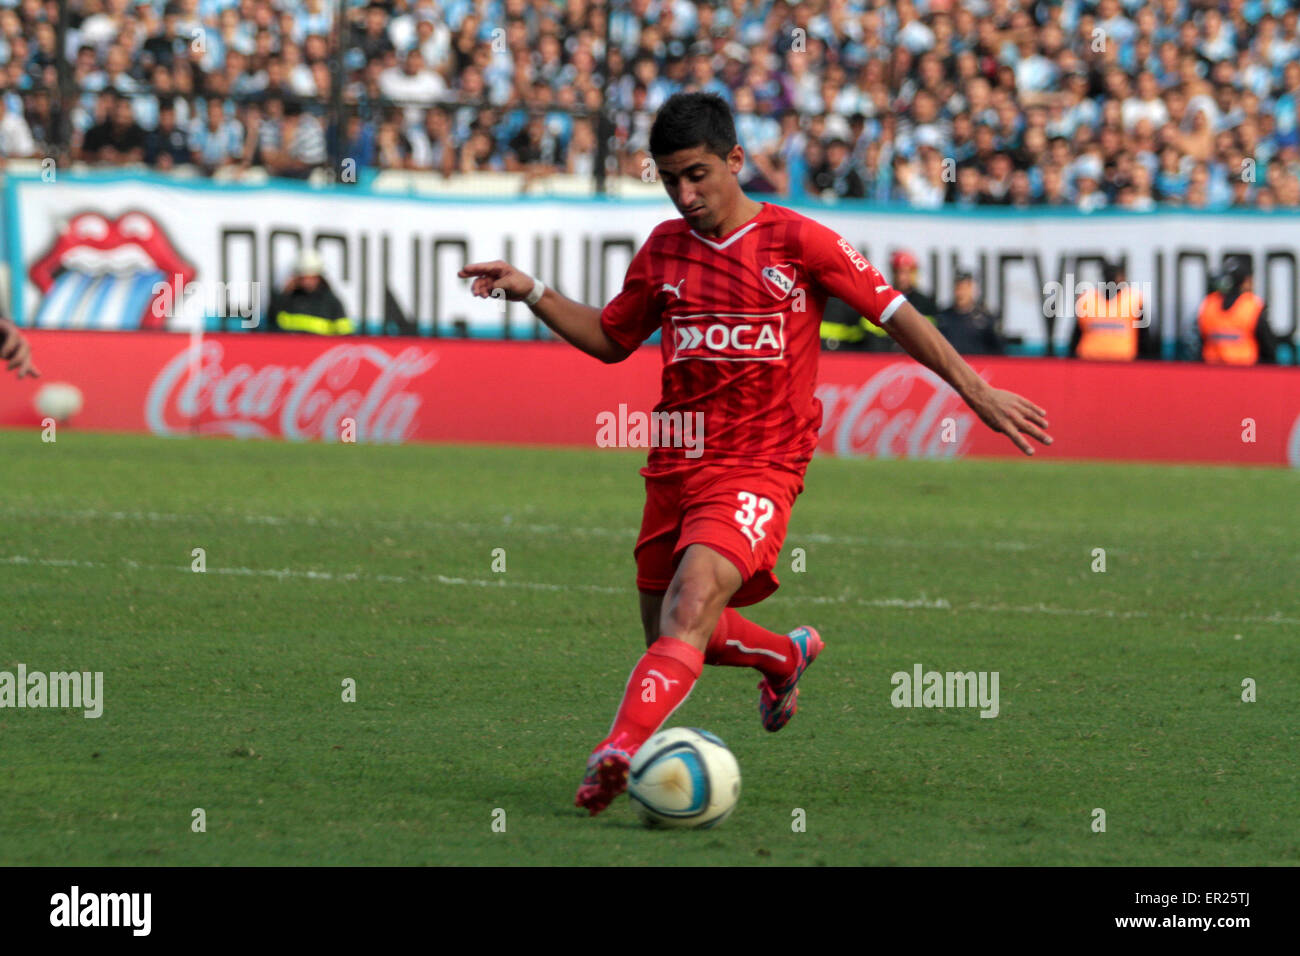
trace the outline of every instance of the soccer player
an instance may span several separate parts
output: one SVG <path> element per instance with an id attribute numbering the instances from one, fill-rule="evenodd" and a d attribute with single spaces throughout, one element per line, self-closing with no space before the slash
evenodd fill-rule
<path id="1" fill-rule="evenodd" d="M 822 408 L 814 393 L 822 312 L 827 298 L 835 295 L 878 324 L 913 357 L 946 380 L 988 426 L 1007 435 L 1026 455 L 1034 454 L 1027 436 L 1050 445 L 1044 410 L 1019 395 L 989 387 L 934 328 L 856 249 L 831 230 L 796 212 L 746 197 L 737 181 L 745 160 L 728 106 L 714 94 L 686 93 L 673 95 L 660 110 L 651 129 L 650 150 L 667 193 L 682 217 L 659 224 L 632 259 L 621 291 L 603 310 L 572 301 L 503 261 L 470 264 L 460 271 L 476 296 L 522 300 L 565 341 L 608 364 L 624 360 L 656 330 L 662 330 L 662 398 L 655 410 L 670 422 L 703 413 L 703 454 L 660 441 L 645 466 L 646 504 L 634 555 L 647 650 L 632 671 L 611 729 L 592 753 L 574 803 L 595 815 L 626 789 L 630 758 L 688 696 L 705 664 L 753 667 L 759 671 L 759 712 L 766 730 L 780 731 L 797 711 L 798 681 L 825 645 L 815 629 L 802 626 L 785 635 L 764 629 L 735 611 L 769 597 L 779 585 L 773 570 L 818 437 Z"/>

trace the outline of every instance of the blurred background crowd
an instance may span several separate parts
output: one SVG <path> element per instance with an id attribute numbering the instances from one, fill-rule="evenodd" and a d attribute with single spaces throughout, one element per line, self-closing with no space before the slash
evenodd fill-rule
<path id="1" fill-rule="evenodd" d="M 0 155 L 196 170 L 225 177 L 251 170 L 304 179 L 320 168 L 343 180 L 379 169 L 456 173 L 508 171 L 539 175 L 652 177 L 645 150 L 652 113 L 675 90 L 713 90 L 731 102 L 748 159 L 742 178 L 748 191 L 790 198 L 868 199 L 926 208 L 984 206 L 1259 208 L 1300 208 L 1300 41 L 1295 4 L 1284 0 L 824 0 L 793 4 L 778 0 L 616 0 L 609 5 L 588 0 L 0 0 Z"/>

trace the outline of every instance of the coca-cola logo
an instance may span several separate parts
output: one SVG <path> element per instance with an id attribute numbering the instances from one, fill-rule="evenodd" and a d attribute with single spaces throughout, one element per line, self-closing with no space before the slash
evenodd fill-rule
<path id="1" fill-rule="evenodd" d="M 976 417 L 953 390 L 931 370 L 909 361 L 889 365 L 859 385 L 821 384 L 816 391 L 825 408 L 820 443 L 822 449 L 840 457 L 911 458 L 949 458 L 961 456 L 970 446 Z"/>
<path id="2" fill-rule="evenodd" d="M 145 417 L 151 433 L 165 436 L 192 432 L 247 437 L 340 440 L 345 418 L 354 421 L 356 441 L 397 444 L 413 436 L 422 399 L 403 387 L 437 363 L 437 354 L 414 345 L 394 354 L 370 344 L 341 344 L 327 349 L 303 369 L 297 366 L 234 364 L 228 369 L 223 365 L 224 347 L 220 341 L 205 340 L 198 349 L 181 349 L 163 368 L 151 384 L 146 400 Z"/>
<path id="3" fill-rule="evenodd" d="M 1288 440 L 1287 449 L 1287 456 L 1290 466 L 1296 468 L 1300 468 L 1300 415 L 1297 415 L 1292 427 Z"/>

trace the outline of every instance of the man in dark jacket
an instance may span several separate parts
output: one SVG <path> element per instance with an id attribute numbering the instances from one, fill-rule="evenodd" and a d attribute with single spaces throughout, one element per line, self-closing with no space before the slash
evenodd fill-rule
<path id="1" fill-rule="evenodd" d="M 969 271 L 959 270 L 954 276 L 953 305 L 940 312 L 936 319 L 936 326 L 960 354 L 1004 354 L 1004 349 L 995 317 L 977 300 L 973 276 Z"/>
<path id="2" fill-rule="evenodd" d="M 827 300 L 820 331 L 823 347 L 827 350 L 884 351 L 902 351 L 883 329 L 859 315 L 844 302 L 833 297 Z M 934 321 L 939 309 L 935 299 L 920 290 L 916 283 L 918 265 L 916 257 L 909 249 L 899 249 L 891 257 L 892 284 L 921 314 Z"/>
<path id="3" fill-rule="evenodd" d="M 933 320 L 939 311 L 938 304 L 934 298 L 920 290 L 916 285 L 918 266 L 917 258 L 910 250 L 901 249 L 894 252 L 890 259 L 893 287 L 906 296 L 907 300 L 923 315 Z"/>
<path id="4" fill-rule="evenodd" d="M 294 272 L 282 291 L 273 296 L 267 311 L 265 327 L 268 331 L 297 332 L 326 335 L 345 335 L 355 332 L 355 326 L 346 315 L 342 303 L 323 276 L 323 263 L 318 252 L 311 248 L 303 248 L 295 265 Z"/>

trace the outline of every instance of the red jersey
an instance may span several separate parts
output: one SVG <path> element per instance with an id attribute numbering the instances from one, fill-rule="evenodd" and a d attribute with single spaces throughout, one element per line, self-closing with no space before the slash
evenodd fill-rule
<path id="1" fill-rule="evenodd" d="M 776 466 L 803 473 L 814 452 L 823 409 L 814 393 L 820 347 L 820 324 L 828 296 L 838 297 L 872 321 L 882 325 L 905 300 L 860 253 L 832 230 L 792 210 L 765 203 L 759 214 L 723 238 L 709 239 L 695 232 L 683 218 L 658 225 L 631 261 L 622 290 L 600 313 L 606 335 L 630 352 L 658 329 L 662 331 L 662 397 L 653 412 L 665 426 L 679 427 L 686 414 L 704 426 L 693 457 L 663 441 L 651 449 L 643 475 L 661 475 L 708 464 Z"/>

